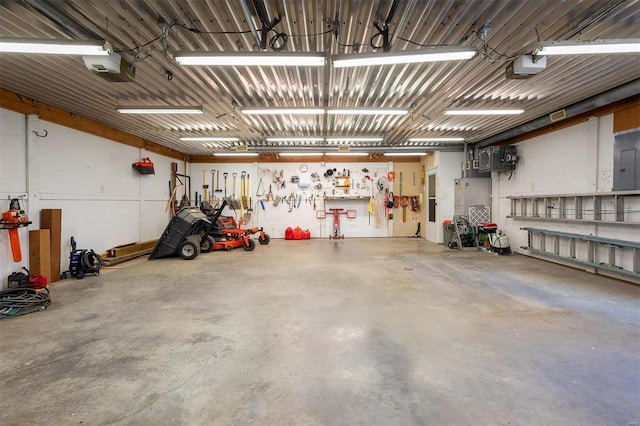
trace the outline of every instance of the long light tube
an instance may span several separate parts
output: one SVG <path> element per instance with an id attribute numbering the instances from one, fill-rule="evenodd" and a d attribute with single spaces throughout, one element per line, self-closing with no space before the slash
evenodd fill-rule
<path id="1" fill-rule="evenodd" d="M 559 41 L 554 42 L 552 41 L 541 42 L 538 48 L 534 50 L 533 55 L 538 56 L 565 55 L 594 54 L 636 53 L 640 53 L 640 39 L 606 39 L 589 42 Z"/>
<path id="2" fill-rule="evenodd" d="M 366 54 L 353 54 L 336 56 L 332 62 L 334 68 L 398 64 L 434 62 L 444 61 L 465 60 L 473 58 L 476 54 L 476 50 L 465 48 L 447 47 L 449 48 L 435 48 L 411 51 L 389 52 Z"/>
<path id="3" fill-rule="evenodd" d="M 312 53 L 288 52 L 271 53 L 269 52 L 253 52 L 249 53 L 243 52 L 179 52 L 174 55 L 175 60 L 181 65 L 231 66 L 325 66 L 325 59 L 324 55 Z"/>
<path id="4" fill-rule="evenodd" d="M 57 54 L 72 55 L 83 55 L 106 56 L 112 54 L 112 48 L 110 44 L 102 40 L 78 40 L 23 38 L 0 37 L 0 52 L 13 53 Z"/>

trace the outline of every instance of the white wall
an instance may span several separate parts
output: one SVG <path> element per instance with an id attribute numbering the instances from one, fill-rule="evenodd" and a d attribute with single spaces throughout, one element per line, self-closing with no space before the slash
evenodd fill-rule
<path id="1" fill-rule="evenodd" d="M 391 235 L 392 222 L 385 223 L 380 227 L 376 226 L 374 217 L 369 218 L 368 206 L 373 184 L 381 176 L 386 176 L 393 163 L 328 163 L 324 165 L 320 162 L 290 163 L 255 163 L 193 163 L 190 167 L 192 179 L 192 191 L 202 192 L 204 169 L 207 183 L 211 189 L 211 170 L 220 170 L 220 188 L 224 189 L 223 173 L 227 171 L 227 195 L 232 196 L 233 172 L 237 173 L 235 190 L 236 198 L 240 198 L 240 181 L 242 170 L 249 175 L 250 185 L 249 189 L 253 211 L 247 225 L 261 227 L 273 238 L 284 238 L 286 227 L 310 229 L 312 238 L 326 238 L 333 232 L 333 215 L 321 220 L 316 218 L 316 211 L 333 208 L 342 208 L 356 211 L 356 219 L 348 219 L 343 214 L 340 219 L 341 232 L 345 237 L 385 237 Z M 329 168 L 336 168 L 340 175 L 344 169 L 349 169 L 353 186 L 347 194 L 333 186 L 334 178 L 324 178 L 324 173 Z M 283 200 L 275 207 L 272 202 L 264 202 L 264 211 L 258 199 L 264 200 L 271 184 L 272 195 L 284 197 L 302 196 L 303 201 L 289 212 L 289 205 Z M 293 175 L 311 182 L 308 188 L 301 188 L 290 180 Z M 281 172 L 286 186 L 281 190 L 274 181 L 274 173 L 279 177 Z M 239 217 L 240 212 L 226 208 L 223 214 Z M 317 173 L 321 179 L 316 182 L 310 180 L 311 173 Z M 308 171 L 304 173 L 300 171 L 300 164 L 308 165 Z M 260 190 L 266 195 L 256 196 L 261 179 L 262 183 Z M 213 193 L 220 203 L 224 194 Z M 356 199 L 341 198 L 334 200 L 328 198 L 339 197 L 360 197 Z M 315 212 L 312 202 L 306 201 L 315 196 Z M 322 189 L 312 188 L 318 183 L 322 185 Z M 323 202 L 324 194 L 328 199 Z M 368 174 L 371 180 L 365 178 Z"/>
<path id="2" fill-rule="evenodd" d="M 527 245 L 527 232 L 520 227 L 532 227 L 550 230 L 620 239 L 630 241 L 640 241 L 640 232 L 637 228 L 612 225 L 558 223 L 515 220 L 505 217 L 510 214 L 511 203 L 507 196 L 608 192 L 612 190 L 613 157 L 614 139 L 612 114 L 599 118 L 591 118 L 586 122 L 537 137 L 516 144 L 520 158 L 517 169 L 509 179 L 509 173 L 492 173 L 492 216 L 500 228 L 508 234 L 512 250 L 528 255 L 526 250 L 519 248 Z M 627 209 L 632 210 L 640 208 L 637 197 L 627 197 Z M 630 255 L 625 255 L 619 264 L 630 269 L 632 260 Z M 628 213 L 626 221 L 640 221 L 640 213 Z M 603 205 L 603 209 L 613 212 L 614 205 Z M 588 210 L 590 206 L 585 204 L 584 209 Z M 561 252 L 567 248 L 561 245 Z M 584 253 L 578 252 L 578 257 Z"/>
<path id="3" fill-rule="evenodd" d="M 75 237 L 79 248 L 90 248 L 99 253 L 119 244 L 158 238 L 171 217 L 164 210 L 169 195 L 168 186 L 172 159 L 55 124 L 39 120 L 36 116 L 26 116 L 0 108 L 0 149 L 2 169 L 0 169 L 0 209 L 5 212 L 9 205 L 7 197 L 29 195 L 21 204 L 33 222 L 28 229 L 38 229 L 40 210 L 44 208 L 62 208 L 62 249 L 61 270 L 67 270 L 71 236 Z M 0 232 L 0 277 L 2 285 L 6 285 L 6 277 L 28 263 L 28 231 L 24 227 L 20 232 L 23 262 L 19 265 L 12 261 L 7 231 Z M 141 175 L 130 166 L 147 155 L 155 164 L 155 175 Z M 33 131 L 43 134 L 47 130 L 47 137 L 36 137 Z"/>

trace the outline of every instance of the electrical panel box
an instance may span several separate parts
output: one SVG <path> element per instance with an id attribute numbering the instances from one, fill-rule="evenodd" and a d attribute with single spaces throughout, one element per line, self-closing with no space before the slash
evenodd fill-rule
<path id="1" fill-rule="evenodd" d="M 632 131 L 615 135 L 614 150 L 613 187 L 613 191 L 636 190 L 640 189 L 640 130 Z"/>
<path id="2" fill-rule="evenodd" d="M 489 146 L 479 150 L 478 154 L 479 164 L 479 171 L 482 172 L 498 171 L 499 172 L 516 170 L 515 169 L 518 159 L 516 147 L 512 146 L 503 147 L 499 146 Z"/>

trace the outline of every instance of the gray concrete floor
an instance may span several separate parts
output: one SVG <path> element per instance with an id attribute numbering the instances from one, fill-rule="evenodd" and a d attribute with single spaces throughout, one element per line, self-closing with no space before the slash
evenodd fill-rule
<path id="1" fill-rule="evenodd" d="M 637 425 L 640 418 L 640 287 L 522 256 L 497 257 L 486 253 L 459 253 L 415 238 L 289 241 L 278 240 L 250 251 L 204 253 L 191 262 L 179 259 L 135 260 L 83 280 L 68 279 L 52 286 L 53 304 L 44 312 L 0 321 L 0 423 L 7 425 L 41 424 L 330 425 L 463 425 L 468 424 Z"/>

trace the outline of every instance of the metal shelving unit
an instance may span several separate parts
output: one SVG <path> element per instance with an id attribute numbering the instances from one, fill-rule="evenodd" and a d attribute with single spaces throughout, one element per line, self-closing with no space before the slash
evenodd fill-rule
<path id="1" fill-rule="evenodd" d="M 596 268 L 630 276 L 640 280 L 640 242 L 629 241 L 547 230 L 527 227 L 520 228 L 528 232 L 528 247 L 523 247 L 533 254 L 562 260 L 588 267 Z M 617 263 L 617 254 L 622 255 L 624 251 L 632 251 L 632 269 L 627 269 Z M 563 253 L 560 246 L 561 240 L 568 241 L 568 251 Z M 586 250 L 586 255 L 579 259 L 577 246 L 583 254 Z M 552 247 L 548 250 L 547 243 L 551 242 Z"/>
<path id="2" fill-rule="evenodd" d="M 630 197 L 640 197 L 640 190 L 627 191 L 603 192 L 592 193 L 512 196 L 506 197 L 511 200 L 511 214 L 506 217 L 518 220 L 528 220 L 573 223 L 608 224 L 632 226 L 640 226 L 640 206 L 636 209 L 630 209 L 627 202 Z M 610 204 L 610 208 L 605 207 Z"/>

